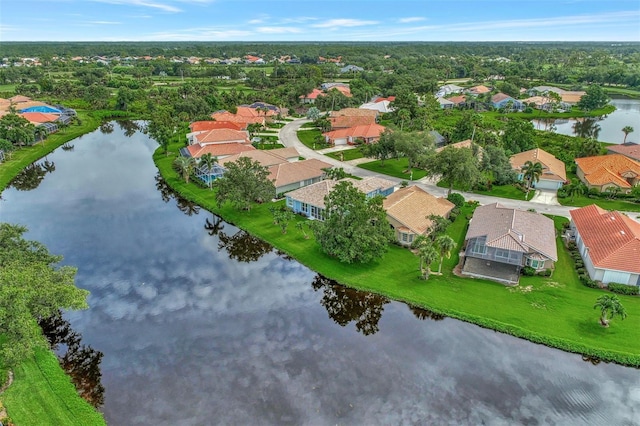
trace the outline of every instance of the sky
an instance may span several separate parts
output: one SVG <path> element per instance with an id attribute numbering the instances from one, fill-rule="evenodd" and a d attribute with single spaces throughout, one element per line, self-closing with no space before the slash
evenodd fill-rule
<path id="1" fill-rule="evenodd" d="M 327 0 L 321 1 L 299 0 L 1 0 L 0 5 L 0 52 L 2 41 L 635 41 L 640 42 L 640 0 L 367 0 Z"/>

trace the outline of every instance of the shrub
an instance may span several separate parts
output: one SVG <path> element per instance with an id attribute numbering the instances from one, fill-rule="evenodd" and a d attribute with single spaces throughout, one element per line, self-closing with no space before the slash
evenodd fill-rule
<path id="1" fill-rule="evenodd" d="M 548 268 L 539 272 L 538 273 L 539 276 L 548 277 L 550 277 L 552 273 L 552 270 Z"/>
<path id="2" fill-rule="evenodd" d="M 584 274 L 586 273 L 586 269 L 583 267 L 579 267 L 581 268 L 576 268 L 576 272 L 579 274 Z"/>
<path id="3" fill-rule="evenodd" d="M 580 268 L 584 267 L 584 264 L 582 260 L 576 260 L 575 262 L 575 266 L 576 268 Z"/>
<path id="4" fill-rule="evenodd" d="M 457 193 L 452 193 L 448 195 L 447 200 L 451 202 L 456 205 L 456 207 L 460 208 L 465 205 L 465 200 L 463 196 L 461 194 Z"/>
<path id="5" fill-rule="evenodd" d="M 628 295 L 638 295 L 640 288 L 636 286 L 617 283 L 612 282 L 607 284 L 607 288 L 612 292 L 619 294 Z"/>
<path id="6" fill-rule="evenodd" d="M 569 242 L 567 246 L 570 251 L 577 251 L 577 245 L 576 243 L 572 241 L 573 242 Z"/>
<path id="7" fill-rule="evenodd" d="M 535 269 L 529 266 L 525 266 L 522 270 L 522 274 L 526 276 L 534 276 L 536 272 Z"/>

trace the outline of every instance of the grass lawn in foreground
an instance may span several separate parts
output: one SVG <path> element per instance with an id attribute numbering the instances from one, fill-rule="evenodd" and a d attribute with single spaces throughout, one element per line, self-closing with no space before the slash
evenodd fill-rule
<path id="1" fill-rule="evenodd" d="M 457 191 L 467 192 L 472 193 L 518 200 L 525 200 L 526 193 L 522 191 L 513 185 L 494 185 L 491 190 L 469 190 L 459 185 L 454 185 L 453 189 Z M 436 185 L 439 187 L 448 189 L 448 184 L 440 180 Z M 532 189 L 529 194 L 529 201 L 535 194 L 535 189 Z"/>
<path id="2" fill-rule="evenodd" d="M 350 149 L 339 151 L 324 154 L 327 156 L 340 161 L 348 161 L 356 159 L 363 158 L 362 152 L 357 148 Z M 342 158 L 341 155 L 339 155 L 342 154 Z"/>
<path id="3" fill-rule="evenodd" d="M 297 135 L 298 139 L 306 146 L 311 149 L 320 149 L 327 148 L 331 145 L 324 143 L 320 143 L 316 142 L 317 138 L 322 135 L 321 131 L 317 129 L 310 130 L 298 130 Z"/>
<path id="4" fill-rule="evenodd" d="M 323 253 L 312 237 L 305 240 L 293 222 L 307 220 L 297 215 L 284 235 L 273 223 L 268 208 L 272 203 L 257 205 L 248 212 L 234 210 L 228 203 L 220 207 L 216 206 L 212 191 L 192 184 L 185 184 L 173 169 L 172 164 L 179 146 L 171 147 L 172 155 L 166 156 L 157 150 L 153 158 L 167 183 L 186 198 L 219 215 L 235 225 L 268 242 L 313 270 L 341 283 L 358 289 L 372 291 L 398 301 L 404 301 L 446 315 L 536 342 L 573 352 L 585 354 L 629 365 L 640 366 L 640 330 L 633 318 L 640 318 L 640 297 L 619 296 L 629 316 L 625 322 L 615 318 L 608 329 L 602 328 L 598 321 L 599 312 L 593 309 L 596 298 L 606 292 L 602 290 L 587 288 L 580 283 L 574 269 L 572 260 L 558 238 L 559 259 L 552 277 L 523 277 L 519 287 L 507 287 L 490 281 L 458 277 L 451 272 L 458 260 L 457 252 L 462 247 L 470 213 L 467 206 L 450 227 L 448 232 L 458 244 L 451 259 L 445 260 L 441 277 L 433 274 L 427 282 L 419 279 L 419 260 L 408 250 L 392 244 L 382 260 L 366 264 L 343 264 Z M 558 226 L 567 219 L 557 218 Z"/>
<path id="5" fill-rule="evenodd" d="M 569 206 L 583 207 L 588 205 L 595 204 L 606 210 L 614 210 L 636 212 L 640 212 L 640 203 L 636 203 L 624 200 L 609 200 L 596 197 L 594 198 L 590 198 L 585 195 L 576 195 L 572 201 L 571 197 L 558 198 L 558 202 L 562 205 Z"/>
<path id="6" fill-rule="evenodd" d="M 358 165 L 358 167 L 378 173 L 403 179 L 408 181 L 413 180 L 418 180 L 425 176 L 426 176 L 426 171 L 420 169 L 414 168 L 412 175 L 407 172 L 408 166 L 408 158 L 400 158 L 398 159 L 389 159 L 384 161 L 384 164 L 379 160 L 369 162 Z"/>
<path id="7" fill-rule="evenodd" d="M 22 363 L 14 369 L 14 382 L 0 397 L 10 418 L 18 425 L 58 426 L 65 425 L 73 426 L 80 425 L 107 425 L 102 415 L 83 399 L 79 397 L 75 388 L 70 379 L 61 368 L 55 355 L 49 350 L 39 349 L 33 358 Z"/>

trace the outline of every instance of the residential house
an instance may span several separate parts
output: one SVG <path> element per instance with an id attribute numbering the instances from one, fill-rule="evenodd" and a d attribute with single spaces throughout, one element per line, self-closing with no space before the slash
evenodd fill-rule
<path id="1" fill-rule="evenodd" d="M 322 90 L 315 88 L 308 94 L 306 95 L 301 95 L 299 98 L 302 103 L 309 103 L 313 104 L 319 96 L 324 96 L 325 94 Z"/>
<path id="2" fill-rule="evenodd" d="M 511 110 L 523 110 L 523 105 L 521 101 L 519 101 L 508 95 L 500 92 L 496 94 L 491 97 L 491 103 L 494 108 L 498 109 L 509 108 L 509 106 Z"/>
<path id="3" fill-rule="evenodd" d="M 379 195 L 385 197 L 393 193 L 395 184 L 394 182 L 384 179 L 375 177 L 370 177 L 361 180 L 357 180 L 350 178 L 343 179 L 339 181 L 333 180 L 325 180 L 290 192 L 286 194 L 286 205 L 296 213 L 302 214 L 312 219 L 324 220 L 325 206 L 325 198 L 339 182 L 344 181 L 350 182 L 359 190 L 364 193 L 369 198 Z"/>
<path id="4" fill-rule="evenodd" d="M 453 106 L 459 107 L 461 108 L 467 106 L 467 97 L 464 95 L 458 95 L 447 99 L 449 102 L 453 104 Z"/>
<path id="5" fill-rule="evenodd" d="M 351 73 L 359 72 L 363 72 L 364 70 L 364 68 L 358 66 L 352 65 L 347 65 L 340 69 L 341 74 L 342 73 L 348 73 L 353 72 Z"/>
<path id="6" fill-rule="evenodd" d="M 331 111 L 329 115 L 329 120 L 331 123 L 331 129 L 334 130 L 343 129 L 363 125 L 375 124 L 378 118 L 379 112 L 376 110 L 353 108 L 345 108 L 338 111 Z"/>
<path id="7" fill-rule="evenodd" d="M 575 161 L 577 167 L 576 174 L 581 181 L 590 189 L 595 188 L 602 192 L 606 191 L 610 188 L 617 188 L 626 193 L 630 192 L 631 188 L 636 185 L 640 184 L 640 162 L 639 162 L 620 154 L 612 154 L 608 155 L 578 158 Z"/>
<path id="8" fill-rule="evenodd" d="M 625 156 L 635 161 L 640 162 L 640 144 L 629 142 L 624 144 L 618 145 L 613 145 L 607 146 L 607 154 L 620 154 Z"/>
<path id="9" fill-rule="evenodd" d="M 464 148 L 473 149 L 473 142 L 471 139 L 467 139 L 459 142 L 443 146 L 438 147 L 435 151 L 438 153 L 442 151 L 443 149 L 447 147 L 460 148 Z"/>
<path id="10" fill-rule="evenodd" d="M 554 104 L 551 99 L 545 96 L 532 96 L 521 101 L 525 106 L 529 106 L 533 105 L 537 109 L 546 111 L 550 111 L 554 108 Z"/>
<path id="11" fill-rule="evenodd" d="M 571 219 L 571 229 L 574 233 L 577 246 L 584 261 L 585 267 L 591 279 L 605 283 L 616 283 L 640 286 L 640 224 L 617 211 L 607 211 L 595 205 L 590 205 L 570 211 Z"/>
<path id="12" fill-rule="evenodd" d="M 370 102 L 362 104 L 359 108 L 362 109 L 374 110 L 379 112 L 381 114 L 393 112 L 394 108 L 390 106 L 391 101 L 384 99 L 378 101 Z"/>
<path id="13" fill-rule="evenodd" d="M 193 132 L 187 135 L 189 146 L 180 150 L 181 154 L 185 156 L 190 156 L 195 158 L 199 158 L 207 153 L 220 159 L 246 151 L 251 151 L 256 149 L 250 144 L 248 133 L 244 131 L 223 128 L 221 129 L 215 129 L 198 132 Z"/>
<path id="14" fill-rule="evenodd" d="M 353 127 L 337 129 L 323 134 L 327 143 L 334 145 L 339 145 L 354 144 L 359 141 L 367 144 L 377 142 L 380 136 L 386 128 L 384 126 L 374 123 L 373 124 L 359 125 Z"/>
<path id="15" fill-rule="evenodd" d="M 436 148 L 440 148 L 445 146 L 447 141 L 445 137 L 441 134 L 438 132 L 434 130 L 430 131 L 429 130 L 429 134 L 434 138 L 434 144 Z"/>
<path id="16" fill-rule="evenodd" d="M 456 85 L 454 84 L 446 84 L 448 85 L 441 86 L 437 92 L 436 95 L 438 97 L 444 97 L 448 95 L 458 93 L 462 93 L 464 90 L 464 88 Z"/>
<path id="17" fill-rule="evenodd" d="M 222 159 L 219 163 L 224 168 L 228 163 L 237 161 L 240 157 L 247 157 L 254 161 L 256 161 L 269 170 L 269 174 L 268 179 L 274 182 L 276 189 L 276 197 L 286 192 L 319 182 L 323 180 L 326 174 L 326 169 L 332 168 L 332 164 L 315 159 L 299 160 L 299 153 L 294 147 L 285 148 L 270 150 L 261 150 L 247 151 Z"/>
<path id="18" fill-rule="evenodd" d="M 465 238 L 465 244 L 462 274 L 468 276 L 488 279 L 507 284 L 518 284 L 521 268 L 528 266 L 538 271 L 553 268 L 554 262 L 558 260 L 557 253 L 554 224 L 552 220 L 540 214 L 506 207 L 498 203 L 494 203 L 476 208 Z"/>
<path id="19" fill-rule="evenodd" d="M 226 121 L 219 121 L 198 121 L 192 122 L 189 126 L 191 133 L 198 132 L 208 131 L 216 129 L 228 129 L 240 131 L 243 130 L 241 125 L 237 123 Z M 186 136 L 189 137 L 189 135 Z"/>
<path id="20" fill-rule="evenodd" d="M 523 167 L 528 160 L 534 163 L 540 163 L 542 166 L 542 174 L 537 182 L 533 182 L 532 187 L 539 189 L 547 189 L 556 190 L 562 187 L 567 180 L 565 164 L 547 152 L 539 148 L 537 148 L 512 155 L 510 158 L 511 167 L 517 172 L 518 180 L 522 181 L 524 177 Z"/>
<path id="21" fill-rule="evenodd" d="M 466 93 L 476 96 L 484 94 L 491 92 L 491 89 L 483 85 L 479 85 L 470 88 L 466 90 Z"/>
<path id="22" fill-rule="evenodd" d="M 456 206 L 446 199 L 436 197 L 417 186 L 414 185 L 399 189 L 388 196 L 382 203 L 387 214 L 387 218 L 395 233 L 396 239 L 398 243 L 404 246 L 410 246 L 418 235 L 427 235 L 432 224 L 431 215 L 436 215 L 448 218 L 451 210 Z"/>
<path id="23" fill-rule="evenodd" d="M 446 99 L 442 97 L 437 97 L 437 101 L 442 109 L 451 109 L 456 105 L 453 101 Z"/>
<path id="24" fill-rule="evenodd" d="M 560 95 L 561 100 L 565 107 L 569 107 L 578 103 L 581 98 L 587 92 L 583 91 L 568 91 L 557 87 L 551 86 L 535 86 L 528 91 L 530 96 L 542 95 L 546 95 L 550 92 Z"/>
<path id="25" fill-rule="evenodd" d="M 210 115 L 215 121 L 228 121 L 236 123 L 240 125 L 245 130 L 249 124 L 256 124 L 265 125 L 266 121 L 276 114 L 276 113 L 270 110 L 264 111 L 259 111 L 257 108 L 253 108 L 249 106 L 238 106 L 235 114 L 228 111 L 217 111 Z"/>

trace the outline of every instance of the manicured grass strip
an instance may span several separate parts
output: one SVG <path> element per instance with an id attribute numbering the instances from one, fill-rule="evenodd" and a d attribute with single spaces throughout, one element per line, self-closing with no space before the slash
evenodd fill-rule
<path id="1" fill-rule="evenodd" d="M 317 137 L 322 135 L 321 131 L 316 129 L 306 130 L 298 131 L 297 134 L 298 139 L 307 147 L 313 149 L 320 149 L 328 147 L 330 145 L 323 143 L 317 143 L 316 141 Z"/>
<path id="2" fill-rule="evenodd" d="M 558 200 L 561 205 L 581 207 L 593 204 L 595 204 L 606 210 L 614 210 L 636 212 L 640 212 L 640 204 L 622 200 L 609 200 L 596 197 L 590 198 L 584 195 L 579 196 L 575 195 L 572 201 L 571 197 L 562 198 L 558 198 Z"/>
<path id="3" fill-rule="evenodd" d="M 54 426 L 67 425 L 73 426 L 80 425 L 106 425 L 103 416 L 84 400 L 79 397 L 73 384 L 61 368 L 55 355 L 50 351 L 41 349 L 36 351 L 35 357 L 24 362 L 14 369 L 14 382 L 1 397 L 9 415 L 16 425 L 36 425 L 43 426 L 50 425 Z"/>
<path id="4" fill-rule="evenodd" d="M 358 165 L 358 167 L 378 173 L 403 179 L 410 181 L 412 176 L 412 180 L 418 180 L 426 176 L 426 171 L 415 168 L 413 170 L 413 174 L 406 172 L 408 168 L 408 158 L 400 158 L 398 159 L 389 159 L 384 161 L 383 166 L 381 161 L 377 160 L 370 162 Z"/>
<path id="5" fill-rule="evenodd" d="M 453 190 L 459 191 L 504 198 L 519 200 L 525 200 L 526 193 L 522 191 L 513 185 L 494 185 L 491 190 L 469 190 L 458 185 L 454 185 Z M 437 186 L 443 188 L 448 188 L 448 184 L 442 181 L 438 181 Z M 529 201 L 535 194 L 535 189 L 532 189 L 529 194 Z"/>
<path id="6" fill-rule="evenodd" d="M 360 149 L 356 148 L 351 149 L 338 151 L 325 154 L 325 155 L 337 160 L 344 161 L 348 161 L 356 159 L 359 159 L 364 157 Z"/>
<path id="7" fill-rule="evenodd" d="M 485 280 L 462 278 L 453 274 L 452 270 L 458 259 L 457 253 L 443 263 L 443 276 L 434 275 L 426 282 L 419 279 L 419 259 L 408 250 L 392 244 L 382 260 L 365 265 L 341 263 L 323 253 L 312 237 L 304 240 L 302 233 L 291 223 L 286 235 L 273 225 L 268 203 L 257 205 L 251 211 L 243 212 L 233 209 L 228 203 L 220 207 L 215 204 L 213 192 L 182 181 L 171 166 L 179 145 L 170 148 L 175 153 L 167 156 L 156 150 L 154 159 L 162 175 L 170 186 L 186 198 L 219 215 L 228 221 L 273 245 L 315 271 L 348 286 L 381 294 L 395 300 L 407 302 L 438 313 L 557 348 L 627 365 L 640 366 L 640 329 L 633 318 L 640 318 L 640 298 L 631 296 L 619 296 L 629 316 L 624 322 L 616 318 L 607 330 L 599 325 L 597 312 L 593 308 L 596 299 L 604 291 L 585 287 L 579 281 L 570 258 L 560 239 L 557 240 L 559 259 L 553 277 L 523 277 L 520 286 L 511 288 Z M 461 249 L 470 214 L 466 207 L 447 231 L 458 243 L 455 253 Z M 567 219 L 557 218 L 558 226 Z M 295 221 L 307 221 L 297 215 Z"/>
<path id="8" fill-rule="evenodd" d="M 316 128 L 316 126 L 313 122 L 309 122 L 301 125 L 300 128 Z"/>
<path id="9" fill-rule="evenodd" d="M 0 164 L 0 191 L 8 186 L 9 182 L 21 172 L 25 167 L 41 158 L 42 158 L 63 144 L 84 134 L 94 130 L 100 125 L 99 121 L 91 115 L 85 112 L 79 111 L 78 115 L 82 122 L 80 126 L 72 125 L 65 129 L 49 136 L 45 139 L 44 143 L 38 142 L 31 146 L 21 148 L 11 153 L 11 158 L 1 163 Z"/>

